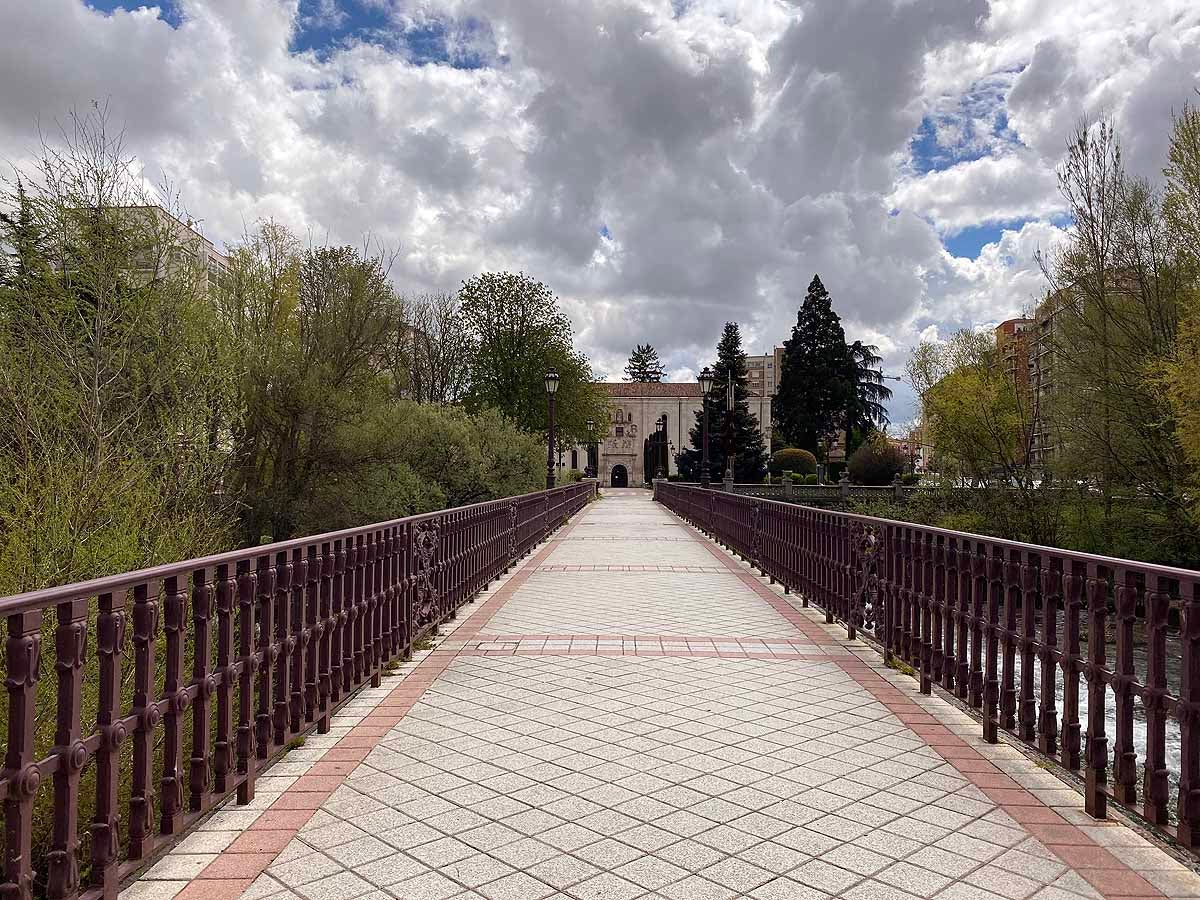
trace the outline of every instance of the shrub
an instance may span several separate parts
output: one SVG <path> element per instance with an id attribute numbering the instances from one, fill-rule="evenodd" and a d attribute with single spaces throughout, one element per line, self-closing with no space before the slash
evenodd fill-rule
<path id="1" fill-rule="evenodd" d="M 876 434 L 853 453 L 848 462 L 847 467 L 852 481 L 859 484 L 870 485 L 887 485 L 892 483 L 896 475 L 900 473 L 904 466 L 904 458 L 900 450 L 889 443 L 884 435 Z"/>
<path id="2" fill-rule="evenodd" d="M 817 475 L 814 471 L 814 473 L 810 473 L 804 476 L 803 483 L 807 485 L 816 485 L 820 482 Z"/>
<path id="3" fill-rule="evenodd" d="M 909 473 L 902 476 L 902 483 L 906 486 L 917 486 L 920 482 L 920 476 L 915 473 Z"/>
<path id="4" fill-rule="evenodd" d="M 778 475 L 785 471 L 802 474 L 816 473 L 816 460 L 814 455 L 808 451 L 796 448 L 787 448 L 775 452 L 771 457 L 769 465 L 770 474 Z"/>
<path id="5" fill-rule="evenodd" d="M 582 471 L 575 469 L 569 469 L 564 474 L 562 481 L 565 483 L 575 483 L 584 479 L 585 475 Z"/>

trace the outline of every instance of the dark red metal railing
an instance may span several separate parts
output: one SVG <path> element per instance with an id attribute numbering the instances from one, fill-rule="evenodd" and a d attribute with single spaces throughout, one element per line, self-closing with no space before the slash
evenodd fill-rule
<path id="1" fill-rule="evenodd" d="M 206 557 L 0 599 L 5 629 L 6 743 L 0 790 L 4 813 L 3 899 L 116 896 L 119 881 L 234 791 L 240 804 L 253 799 L 256 774 L 290 741 L 313 729 L 327 731 L 332 713 L 359 687 L 379 684 L 384 666 L 402 656 L 593 497 L 594 483 L 587 483 Z M 44 679 L 42 656 L 53 656 L 55 691 Z M 126 637 L 132 634 L 132 680 L 126 669 Z M 79 828 L 81 809 L 90 815 L 90 829 Z"/>
<path id="2" fill-rule="evenodd" d="M 826 623 L 843 622 L 851 639 L 861 630 L 877 639 L 887 660 L 899 659 L 916 670 L 924 694 L 936 683 L 981 712 L 984 738 L 994 743 L 1002 730 L 1083 777 L 1086 810 L 1097 819 L 1105 817 L 1109 797 L 1171 833 L 1193 851 L 1200 846 L 1200 572 L 1091 555 L 661 482 L 655 495 L 663 504 L 739 554 L 769 578 L 825 611 Z M 1113 730 L 1111 767 L 1108 728 Z"/>

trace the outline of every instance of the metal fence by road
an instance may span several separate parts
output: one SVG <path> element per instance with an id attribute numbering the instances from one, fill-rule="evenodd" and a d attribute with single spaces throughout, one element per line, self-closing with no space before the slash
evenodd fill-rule
<path id="1" fill-rule="evenodd" d="M 387 663 L 409 654 L 416 643 L 586 504 L 596 491 L 592 481 L 556 489 L 206 557 L 0 599 L 4 628 L 7 735 L 0 787 L 4 824 L 2 898 L 115 897 L 121 879 L 235 790 L 240 804 L 252 800 L 256 775 L 287 743 L 313 729 L 325 731 L 336 708 L 368 681 L 376 686 Z M 132 673 L 126 664 L 127 636 L 132 636 Z M 54 672 L 54 690 L 46 681 L 48 667 Z"/>
<path id="2" fill-rule="evenodd" d="M 1002 730 L 1083 777 L 1087 812 L 1103 819 L 1109 797 L 1169 832 L 1193 851 L 1200 845 L 1200 572 L 1072 552 L 660 481 L 656 499 L 746 559 L 766 575 L 825 612 L 827 622 L 841 621 L 852 638 L 860 628 L 878 640 L 887 659 L 899 659 L 915 668 L 925 694 L 936 683 L 982 713 L 984 738 L 995 743 Z M 1175 752 L 1168 768 L 1168 735 Z"/>

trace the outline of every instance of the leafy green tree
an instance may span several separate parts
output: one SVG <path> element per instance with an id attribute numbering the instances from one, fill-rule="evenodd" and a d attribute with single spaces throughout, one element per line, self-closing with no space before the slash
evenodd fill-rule
<path id="1" fill-rule="evenodd" d="M 876 430 L 885 428 L 889 421 L 885 403 L 892 398 L 892 390 L 885 385 L 880 365 L 882 361 L 875 346 L 857 340 L 848 346 L 849 374 L 853 387 L 849 394 L 849 405 L 846 413 L 847 451 L 852 454 L 856 448 Z"/>
<path id="2" fill-rule="evenodd" d="M 554 369 L 560 378 L 556 401 L 556 424 L 559 437 L 577 444 L 587 440 L 586 419 L 594 419 L 603 434 L 608 419 L 607 398 L 596 381 L 587 358 L 574 347 L 571 321 L 559 308 L 557 298 L 548 287 L 525 274 L 483 273 L 465 281 L 459 291 L 462 324 L 471 341 L 472 358 L 469 387 L 464 398 L 468 410 L 497 409 L 526 431 L 545 434 L 548 420 L 544 375 Z"/>
<path id="3" fill-rule="evenodd" d="M 0 271 L 0 595 L 125 570 L 228 546 L 233 518 L 226 498 L 217 493 L 229 463 L 227 449 L 211 437 L 215 418 L 232 403 L 231 375 L 215 311 L 206 298 L 205 275 L 186 232 L 156 206 L 171 201 L 141 189 L 141 178 L 100 110 L 68 118 L 61 147 L 44 147 L 33 172 L 20 172 L 3 187 L 0 247 L 4 248 Z"/>
<path id="4" fill-rule="evenodd" d="M 875 431 L 851 454 L 847 462 L 847 471 L 852 481 L 858 484 L 879 486 L 891 484 L 896 476 L 904 469 L 905 461 L 900 449 L 891 444 L 884 433 Z"/>
<path id="5" fill-rule="evenodd" d="M 781 376 L 773 407 L 775 423 L 780 437 L 791 445 L 809 450 L 822 459 L 826 455 L 831 437 L 846 426 L 848 410 L 854 409 L 856 420 L 870 419 L 871 406 L 858 407 L 855 359 L 851 358 L 839 318 L 832 308 L 830 296 L 818 276 L 813 276 L 790 337 L 785 343 Z M 861 384 L 870 384 L 868 377 Z"/>
<path id="6" fill-rule="evenodd" d="M 708 407 L 710 426 L 710 467 L 712 480 L 721 480 L 726 469 L 726 436 L 730 421 L 727 416 L 726 397 L 728 384 L 733 380 L 735 393 L 735 405 L 731 424 L 735 482 L 758 483 L 765 477 L 767 465 L 767 452 L 764 437 L 757 421 L 750 410 L 748 400 L 746 355 L 742 347 L 739 326 L 734 321 L 725 324 L 722 336 L 717 348 L 717 361 L 713 364 L 714 384 L 712 391 L 703 401 Z M 689 432 L 691 447 L 677 454 L 676 460 L 681 476 L 688 481 L 700 481 L 702 459 L 703 411 L 698 409 L 694 425 Z"/>
<path id="7" fill-rule="evenodd" d="M 658 383 L 662 381 L 666 374 L 656 349 L 650 344 L 638 344 L 632 352 L 625 369 L 627 381 L 638 383 Z"/>
<path id="8" fill-rule="evenodd" d="M 774 452 L 771 456 L 769 467 L 771 474 L 778 475 L 786 471 L 801 475 L 816 474 L 816 458 L 811 452 L 795 448 L 785 448 Z"/>

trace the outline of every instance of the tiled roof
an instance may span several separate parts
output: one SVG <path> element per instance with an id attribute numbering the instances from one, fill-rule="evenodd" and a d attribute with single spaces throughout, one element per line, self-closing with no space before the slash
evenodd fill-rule
<path id="1" fill-rule="evenodd" d="M 651 397 L 687 397 L 700 398 L 700 393 L 699 385 L 695 382 L 673 383 L 640 383 L 618 382 L 602 384 L 610 397 L 634 398 Z"/>
<path id="2" fill-rule="evenodd" d="M 609 382 L 601 384 L 612 398 L 697 398 L 701 396 L 698 382 L 670 383 L 651 383 Z M 748 394 L 755 397 L 762 396 L 759 391 L 748 388 Z"/>

